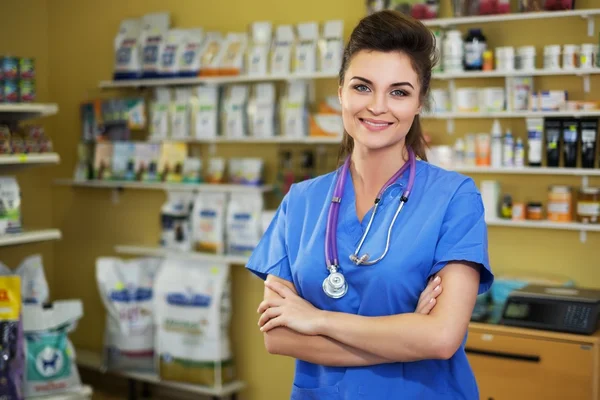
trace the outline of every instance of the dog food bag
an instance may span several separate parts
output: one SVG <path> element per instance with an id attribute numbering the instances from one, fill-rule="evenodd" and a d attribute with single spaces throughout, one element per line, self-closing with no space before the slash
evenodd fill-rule
<path id="1" fill-rule="evenodd" d="M 14 177 L 0 177 L 0 235 L 4 234 L 21 232 L 22 228 L 21 207 L 21 194 L 19 185 Z"/>
<path id="2" fill-rule="evenodd" d="M 225 249 L 225 217 L 227 198 L 226 193 L 198 193 L 195 199 L 192 211 L 192 216 L 191 220 L 194 245 L 196 251 L 214 254 L 223 254 Z"/>
<path id="3" fill-rule="evenodd" d="M 153 13 L 142 16 L 141 38 L 143 49 L 142 78 L 155 78 L 160 76 L 161 64 L 160 54 L 163 44 L 166 40 L 170 25 L 170 13 Z"/>
<path id="4" fill-rule="evenodd" d="M 188 192 L 175 192 L 169 191 L 167 194 L 167 200 L 161 209 L 161 223 L 162 229 L 160 242 L 161 246 L 169 250 L 186 251 L 190 251 L 192 247 L 192 236 L 190 224 L 190 215 L 192 199 L 193 195 Z"/>
<path id="5" fill-rule="evenodd" d="M 260 193 L 232 193 L 227 211 L 227 223 L 226 232 L 227 254 L 244 256 L 250 255 L 258 243 L 262 235 L 262 224 L 263 198 Z"/>
<path id="6" fill-rule="evenodd" d="M 96 260 L 96 277 L 101 299 L 107 309 L 107 316 L 104 340 L 104 363 L 107 369 L 120 370 L 141 370 L 152 371 L 154 367 L 154 351 L 153 298 L 155 277 L 161 263 L 161 259 L 147 258 L 125 260 L 109 257 L 102 257 Z"/>
<path id="7" fill-rule="evenodd" d="M 229 265 L 222 263 L 205 262 L 180 258 L 167 257 L 156 279 L 154 304 L 157 329 L 156 340 L 157 361 L 160 379 L 212 386 L 234 380 L 233 362 L 228 334 L 231 317 L 230 276 Z"/>
<path id="8" fill-rule="evenodd" d="M 68 338 L 68 334 L 75 329 L 78 321 L 83 315 L 83 307 L 80 300 L 65 300 L 51 303 L 43 306 L 39 304 L 23 304 L 23 327 L 25 339 L 25 345 L 26 365 L 24 378 L 24 395 L 28 398 L 38 396 L 54 395 L 78 389 L 82 386 L 76 363 L 74 347 Z"/>
<path id="9" fill-rule="evenodd" d="M 49 289 L 45 274 L 41 255 L 38 254 L 27 257 L 16 270 L 16 274 L 20 276 L 22 285 L 21 294 L 23 304 L 37 304 L 41 305 L 46 303 L 49 299 Z"/>
<path id="10" fill-rule="evenodd" d="M 115 39 L 115 55 L 114 80 L 127 79 L 136 79 L 141 77 L 142 73 L 142 51 L 139 39 L 141 34 L 142 22 L 140 19 L 126 19 L 121 22 L 118 33 Z"/>

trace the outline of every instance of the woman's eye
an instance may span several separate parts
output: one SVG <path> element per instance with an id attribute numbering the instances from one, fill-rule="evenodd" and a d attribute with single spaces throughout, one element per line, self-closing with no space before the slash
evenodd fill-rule
<path id="1" fill-rule="evenodd" d="M 360 92 L 365 92 L 369 91 L 369 88 L 365 85 L 359 84 L 354 86 L 354 89 Z"/>
<path id="2" fill-rule="evenodd" d="M 391 92 L 392 96 L 399 97 L 407 96 L 409 94 L 406 91 L 402 90 L 395 90 Z"/>

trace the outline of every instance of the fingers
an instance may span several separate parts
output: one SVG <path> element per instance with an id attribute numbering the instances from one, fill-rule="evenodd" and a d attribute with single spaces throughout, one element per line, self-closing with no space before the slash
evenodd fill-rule
<path id="1" fill-rule="evenodd" d="M 269 331 L 274 328 L 281 326 L 285 326 L 285 324 L 282 316 L 279 316 L 271 319 L 263 325 L 260 329 L 263 333 Z"/>
<path id="2" fill-rule="evenodd" d="M 281 315 L 281 310 L 278 306 L 273 308 L 269 308 L 263 313 L 262 314 L 260 318 L 259 317 L 258 326 L 260 327 L 264 326 L 268 321 Z"/>
<path id="3" fill-rule="evenodd" d="M 441 279 L 438 275 L 435 278 L 430 280 L 427 286 L 420 296 L 416 310 L 417 313 L 428 314 L 433 308 L 435 306 L 437 297 L 442 293 Z"/>
<path id="4" fill-rule="evenodd" d="M 273 282 L 265 281 L 265 286 L 267 287 L 276 293 L 283 298 L 285 298 L 290 295 L 295 294 L 288 287 L 278 282 Z"/>
<path id="5" fill-rule="evenodd" d="M 257 313 L 261 314 L 265 312 L 268 308 L 281 306 L 283 303 L 283 299 L 279 298 L 280 299 L 275 299 L 263 300 L 260 304 L 257 310 Z"/>
<path id="6" fill-rule="evenodd" d="M 435 306 L 436 300 L 435 298 L 430 298 L 430 300 L 426 301 L 419 305 L 418 310 L 417 308 L 417 313 L 426 315 L 430 313 L 434 306 Z"/>

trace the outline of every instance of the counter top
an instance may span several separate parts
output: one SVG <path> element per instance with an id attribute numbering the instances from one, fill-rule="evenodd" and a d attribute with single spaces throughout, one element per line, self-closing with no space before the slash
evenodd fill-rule
<path id="1" fill-rule="evenodd" d="M 477 333 L 486 334 L 505 334 L 518 335 L 522 337 L 527 337 L 531 338 L 567 341 L 585 344 L 598 344 L 600 341 L 600 330 L 597 330 L 593 335 L 586 335 L 566 333 L 527 328 L 522 328 L 496 324 L 479 322 L 471 322 L 469 325 L 469 334 Z"/>

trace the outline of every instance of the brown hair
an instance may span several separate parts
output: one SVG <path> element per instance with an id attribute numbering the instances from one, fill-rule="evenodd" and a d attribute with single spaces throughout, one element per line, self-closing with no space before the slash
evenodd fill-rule
<path id="1" fill-rule="evenodd" d="M 435 37 L 431 31 L 419 21 L 411 17 L 396 11 L 384 10 L 370 15 L 362 19 L 354 29 L 344 51 L 342 63 L 339 74 L 339 86 L 343 85 L 346 71 L 353 56 L 360 51 L 402 52 L 410 57 L 412 66 L 417 74 L 421 86 L 420 95 L 421 104 L 426 106 L 429 92 L 432 69 L 438 58 L 436 51 Z M 419 116 L 416 115 L 413 123 L 406 137 L 406 146 L 411 148 L 420 159 L 426 160 L 425 148 L 426 144 L 423 134 Z M 339 159 L 343 160 L 352 152 L 354 145 L 354 139 L 345 131 L 339 153 Z"/>

